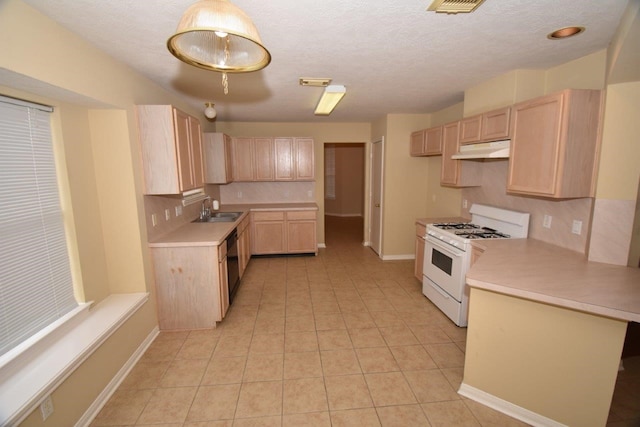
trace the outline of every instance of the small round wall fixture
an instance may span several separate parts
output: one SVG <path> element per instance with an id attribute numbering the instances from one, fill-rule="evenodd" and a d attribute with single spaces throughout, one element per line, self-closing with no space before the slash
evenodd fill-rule
<path id="1" fill-rule="evenodd" d="M 206 108 L 205 107 L 204 113 L 205 117 L 209 119 L 213 119 L 217 116 L 217 112 L 214 107 L 215 103 L 208 102 L 204 104 Z"/>
<path id="2" fill-rule="evenodd" d="M 583 33 L 586 29 L 585 27 L 577 26 L 568 26 L 570 27 L 565 27 L 554 31 L 548 34 L 547 38 L 551 40 L 559 40 L 564 39 Z"/>

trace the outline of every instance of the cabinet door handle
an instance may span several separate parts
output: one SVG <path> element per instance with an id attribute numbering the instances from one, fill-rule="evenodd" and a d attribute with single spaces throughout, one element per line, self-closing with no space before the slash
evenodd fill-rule
<path id="1" fill-rule="evenodd" d="M 380 207 L 380 205 L 381 204 L 377 203 L 376 202 L 375 207 Z"/>

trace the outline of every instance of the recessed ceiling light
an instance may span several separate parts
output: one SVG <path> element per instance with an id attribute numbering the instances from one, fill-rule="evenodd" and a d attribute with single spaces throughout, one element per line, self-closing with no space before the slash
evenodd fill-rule
<path id="1" fill-rule="evenodd" d="M 573 26 L 565 27 L 552 32 L 547 35 L 547 38 L 551 40 L 558 40 L 574 36 L 579 34 L 585 31 L 585 27 Z"/>

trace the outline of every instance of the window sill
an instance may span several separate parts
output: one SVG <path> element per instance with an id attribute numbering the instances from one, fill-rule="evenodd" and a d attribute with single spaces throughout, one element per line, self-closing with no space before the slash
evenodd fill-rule
<path id="1" fill-rule="evenodd" d="M 148 293 L 136 293 L 132 294 L 113 294 L 94 306 L 89 303 L 83 304 L 73 318 L 60 325 L 26 349 L 19 355 L 0 367 L 0 425 L 15 425 L 20 423 L 111 335 L 148 300 Z"/>

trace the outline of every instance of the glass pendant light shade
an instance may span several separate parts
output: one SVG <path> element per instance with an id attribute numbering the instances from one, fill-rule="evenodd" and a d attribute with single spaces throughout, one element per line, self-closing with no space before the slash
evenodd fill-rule
<path id="1" fill-rule="evenodd" d="M 185 11 L 179 23 L 175 34 L 168 39 L 167 46 L 172 54 L 184 62 L 204 69 L 226 73 L 239 73 L 259 70 L 267 66 L 271 60 L 271 55 L 263 45 L 257 30 L 250 18 L 240 9 L 227 0 L 199 0 Z"/>

